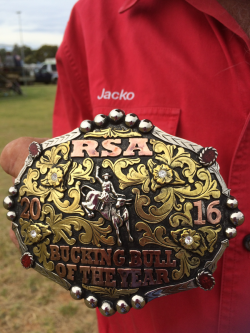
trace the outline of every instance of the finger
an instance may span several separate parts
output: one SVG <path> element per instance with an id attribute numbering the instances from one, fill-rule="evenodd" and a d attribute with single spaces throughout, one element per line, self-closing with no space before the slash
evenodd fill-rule
<path id="1" fill-rule="evenodd" d="M 28 148 L 31 142 L 35 141 L 41 143 L 47 140 L 47 138 L 22 137 L 15 140 L 6 145 L 1 154 L 0 159 L 0 164 L 5 172 L 12 176 L 16 178 L 24 164 L 24 162 L 29 153 Z M 9 234 L 12 241 L 18 249 L 19 248 L 19 244 L 14 232 L 11 227 L 9 233 Z"/>
<path id="2" fill-rule="evenodd" d="M 21 137 L 7 144 L 3 150 L 1 155 L 0 158 L 0 164 L 5 172 L 14 177 L 17 177 L 20 171 L 24 164 L 25 160 L 29 153 L 29 152 L 28 148 L 31 142 L 35 141 L 39 143 L 41 143 L 47 140 L 47 138 L 22 137 Z"/>

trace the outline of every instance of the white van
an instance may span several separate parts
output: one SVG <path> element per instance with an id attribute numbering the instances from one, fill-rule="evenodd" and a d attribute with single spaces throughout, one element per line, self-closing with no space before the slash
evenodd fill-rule
<path id="1" fill-rule="evenodd" d="M 36 81 L 39 82 L 43 82 L 47 84 L 49 83 L 53 83 L 56 84 L 58 79 L 58 74 L 56 66 L 56 59 L 54 58 L 50 58 L 46 59 L 39 69 L 36 74 Z"/>

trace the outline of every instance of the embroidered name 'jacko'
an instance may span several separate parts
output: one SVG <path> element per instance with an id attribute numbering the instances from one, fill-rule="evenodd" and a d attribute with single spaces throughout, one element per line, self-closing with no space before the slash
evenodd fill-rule
<path id="1" fill-rule="evenodd" d="M 130 100 L 134 99 L 135 95 L 135 93 L 133 92 L 127 92 L 122 89 L 121 92 L 117 92 L 105 91 L 105 88 L 103 88 L 101 95 L 102 96 L 97 96 L 98 101 L 99 100 L 103 99 L 124 100 Z"/>

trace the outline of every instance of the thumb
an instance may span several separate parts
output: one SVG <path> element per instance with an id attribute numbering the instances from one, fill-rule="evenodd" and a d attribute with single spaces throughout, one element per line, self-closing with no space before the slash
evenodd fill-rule
<path id="1" fill-rule="evenodd" d="M 0 164 L 5 172 L 12 176 L 16 178 L 24 164 L 25 160 L 29 153 L 28 148 L 31 142 L 35 141 L 41 143 L 47 140 L 47 138 L 22 137 L 21 137 L 7 144 L 3 150 L 0 159 Z M 18 248 L 19 245 L 14 232 L 11 227 L 10 232 L 10 238 Z"/>
<path id="2" fill-rule="evenodd" d="M 31 142 L 35 141 L 39 143 L 41 143 L 47 140 L 47 138 L 22 137 L 12 141 L 5 146 L 0 157 L 0 164 L 5 172 L 10 175 L 16 178 L 24 164 L 25 160 L 28 156 L 29 152 L 28 148 Z"/>

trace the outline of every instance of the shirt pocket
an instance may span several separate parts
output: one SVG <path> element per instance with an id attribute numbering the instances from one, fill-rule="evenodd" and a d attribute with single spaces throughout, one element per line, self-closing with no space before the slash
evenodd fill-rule
<path id="1" fill-rule="evenodd" d="M 147 119 L 151 121 L 153 125 L 159 128 L 165 132 L 172 135 L 176 135 L 178 125 L 181 111 L 179 108 L 165 107 L 127 107 L 123 109 L 127 115 L 129 113 L 134 113 L 138 116 L 140 120 Z M 93 115 L 102 114 L 108 115 L 112 108 L 113 107 L 96 107 L 93 111 Z"/>

